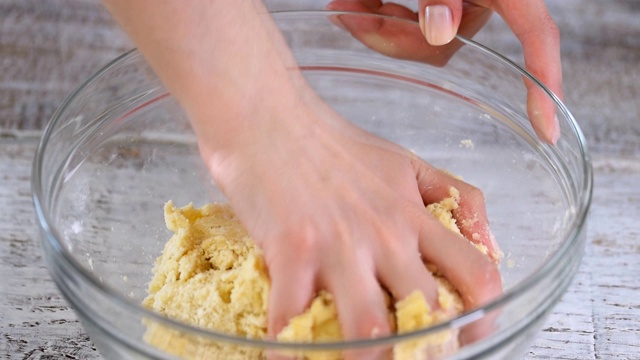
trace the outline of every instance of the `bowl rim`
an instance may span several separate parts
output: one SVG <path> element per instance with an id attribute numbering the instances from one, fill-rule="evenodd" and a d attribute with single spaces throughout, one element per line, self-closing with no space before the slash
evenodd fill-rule
<path id="1" fill-rule="evenodd" d="M 583 185 L 581 189 L 577 189 L 577 199 L 578 209 L 570 226 L 571 230 L 566 234 L 561 244 L 542 264 L 538 269 L 491 302 L 436 325 L 403 334 L 392 334 L 384 337 L 334 342 L 311 343 L 293 342 L 285 342 L 263 339 L 252 339 L 218 332 L 190 325 L 164 316 L 141 305 L 130 301 L 84 269 L 74 257 L 59 242 L 59 233 L 51 224 L 49 216 L 43 207 L 43 199 L 41 175 L 45 152 L 56 124 L 60 122 L 65 111 L 87 87 L 107 72 L 126 60 L 140 55 L 137 49 L 132 49 L 115 58 L 96 72 L 69 94 L 54 113 L 43 134 L 36 150 L 33 162 L 31 179 L 32 197 L 37 220 L 43 234 L 42 242 L 48 242 L 54 249 L 55 255 L 71 267 L 86 283 L 111 300 L 123 306 L 129 311 L 151 319 L 173 329 L 219 341 L 262 348 L 296 350 L 340 350 L 392 344 L 431 334 L 454 327 L 460 327 L 480 319 L 487 313 L 500 307 L 521 296 L 524 290 L 540 282 L 563 262 L 565 256 L 580 239 L 580 235 L 585 225 L 591 202 L 593 187 L 593 171 L 585 137 L 572 114 L 562 101 L 539 80 L 518 64 L 505 56 L 471 39 L 456 34 L 457 39 L 469 47 L 503 63 L 544 91 L 554 102 L 556 106 L 566 119 L 570 129 L 577 138 L 580 157 L 584 160 Z M 355 12 L 319 10 L 305 11 L 278 11 L 269 13 L 276 20 L 294 19 L 302 14 L 316 18 L 324 18 L 334 15 L 354 15 L 403 22 L 417 26 L 418 22 L 384 15 L 359 13 Z M 488 338 L 496 337 L 497 333 L 493 333 Z"/>

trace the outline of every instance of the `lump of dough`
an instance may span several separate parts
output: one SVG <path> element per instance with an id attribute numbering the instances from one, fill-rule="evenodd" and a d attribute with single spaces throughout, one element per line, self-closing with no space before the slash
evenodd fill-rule
<path id="1" fill-rule="evenodd" d="M 229 206 L 225 204 L 209 204 L 197 209 L 192 204 L 177 209 L 171 201 L 165 205 L 165 223 L 174 234 L 165 246 L 153 269 L 153 278 L 143 305 L 170 318 L 215 331 L 255 339 L 265 339 L 267 331 L 267 303 L 270 285 L 267 270 L 260 251 L 256 246 Z M 393 305 L 389 299 L 389 314 L 392 327 L 399 333 L 411 332 L 444 321 L 464 310 L 460 296 L 450 283 L 436 273 L 440 309 L 436 311 L 430 308 L 421 292 L 416 291 Z M 238 346 L 230 343 L 219 343 L 192 337 L 150 321 L 146 321 L 147 329 L 145 340 L 152 345 L 185 359 L 262 359 L 261 349 Z M 329 342 L 342 340 L 336 308 L 330 293 L 322 291 L 315 298 L 307 311 L 293 318 L 277 337 L 280 342 Z M 436 334 L 396 344 L 393 349 L 394 359 L 409 359 L 439 356 L 455 352 L 458 348 L 457 331 L 446 330 Z M 451 212 L 458 206 L 459 196 L 456 189 L 451 188 L 451 197 L 426 208 L 447 227 L 460 234 Z M 324 351 L 293 355 L 312 360 L 342 359 L 340 352 Z"/>

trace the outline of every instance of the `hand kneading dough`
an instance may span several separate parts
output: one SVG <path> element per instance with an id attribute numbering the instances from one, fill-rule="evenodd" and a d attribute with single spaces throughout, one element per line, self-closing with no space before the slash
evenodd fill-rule
<path id="1" fill-rule="evenodd" d="M 167 227 L 175 233 L 166 245 L 153 270 L 154 276 L 149 286 L 149 296 L 143 301 L 145 306 L 170 318 L 208 329 L 255 339 L 263 339 L 266 335 L 269 282 L 268 273 L 260 252 L 228 205 L 210 204 L 197 209 L 190 205 L 178 209 L 169 201 L 164 208 Z M 421 293 L 417 291 L 393 305 L 389 300 L 390 324 L 399 333 L 406 333 L 441 322 L 464 310 L 458 293 L 447 280 L 439 276 L 436 269 L 429 267 L 437 275 L 440 310 L 432 311 Z M 264 357 L 260 350 L 227 343 L 215 343 L 186 335 L 146 320 L 147 330 L 145 340 L 155 346 L 185 359 L 260 359 Z M 306 312 L 291 319 L 289 324 L 278 336 L 278 341 L 319 342 L 336 341 L 342 338 L 336 309 L 331 294 L 323 291 L 314 299 Z M 397 344 L 392 351 L 395 359 L 435 358 L 455 352 L 458 347 L 457 332 L 443 331 L 437 334 Z M 451 188 L 451 197 L 427 207 L 444 225 L 460 235 L 451 211 L 458 207 L 458 190 Z M 325 351 L 291 355 L 309 359 L 341 359 L 341 353 Z"/>

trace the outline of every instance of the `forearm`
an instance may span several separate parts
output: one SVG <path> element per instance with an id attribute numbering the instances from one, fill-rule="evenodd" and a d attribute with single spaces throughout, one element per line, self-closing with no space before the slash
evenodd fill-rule
<path id="1" fill-rule="evenodd" d="M 186 2 L 179 0 L 105 0 L 107 7 L 129 35 L 171 93 L 175 96 L 187 112 L 202 146 L 204 137 L 208 147 L 225 148 L 230 140 L 239 141 L 248 134 L 258 132 L 262 126 L 270 126 L 269 119 L 256 120 L 270 107 L 286 108 L 285 103 L 295 101 L 298 86 L 301 81 L 295 62 L 275 25 L 266 14 L 266 10 L 260 0 L 235 1 L 221 0 Z"/>

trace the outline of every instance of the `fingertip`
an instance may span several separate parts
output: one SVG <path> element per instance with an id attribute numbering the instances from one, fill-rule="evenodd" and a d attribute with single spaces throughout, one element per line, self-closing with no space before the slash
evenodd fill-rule
<path id="1" fill-rule="evenodd" d="M 461 345 L 469 345 L 492 335 L 497 330 L 497 326 L 496 322 L 498 315 L 497 311 L 493 311 L 492 313 L 486 314 L 480 319 L 463 327 L 460 332 L 458 338 Z"/>
<path id="2" fill-rule="evenodd" d="M 561 135 L 558 116 L 557 118 L 555 102 L 541 89 L 533 87 L 529 89 L 528 98 L 528 113 L 533 129 L 540 140 L 552 145 L 556 145 Z"/>
<path id="3" fill-rule="evenodd" d="M 501 251 L 496 239 L 490 229 L 489 230 L 489 242 L 491 247 L 490 248 L 489 255 L 491 259 L 494 263 L 499 264 L 504 256 L 503 252 Z"/>
<path id="4" fill-rule="evenodd" d="M 516 2 L 496 2 L 496 10 L 503 18 L 520 41 L 522 46 L 526 69 L 558 97 L 562 99 L 562 66 L 560 48 L 560 33 L 558 27 L 549 13 L 544 1 L 518 1 Z M 555 145 L 561 136 L 556 111 L 554 99 L 532 81 L 525 78 L 525 84 L 528 90 L 527 106 L 530 120 L 538 137 L 543 141 L 549 144 Z M 525 13 L 529 16 L 521 16 Z"/>
<path id="5" fill-rule="evenodd" d="M 477 269 L 480 276 L 476 276 L 475 279 L 478 283 L 477 287 L 471 296 L 473 297 L 473 301 L 469 303 L 465 303 L 465 309 L 470 310 L 486 305 L 500 296 L 503 292 L 503 286 L 501 277 L 498 268 L 495 264 L 491 263 L 486 265 L 485 270 Z M 497 308 L 484 313 L 481 318 L 463 327 L 460 333 L 460 343 L 467 345 L 483 339 L 489 336 L 496 331 L 497 326 L 496 322 L 501 310 Z"/>
<path id="6" fill-rule="evenodd" d="M 391 327 L 388 309 L 385 305 L 384 297 L 381 290 L 360 299 L 354 299 L 354 294 L 336 294 L 336 305 L 344 340 L 363 340 L 383 337 L 391 335 Z M 381 346 L 376 348 L 359 349 L 349 350 L 344 352 L 344 359 L 370 359 L 387 358 L 391 349 L 387 346 Z"/>
<path id="7" fill-rule="evenodd" d="M 315 294 L 314 286 L 312 281 L 308 279 L 288 280 L 276 277 L 272 282 L 271 289 L 269 295 L 267 322 L 267 339 L 276 340 L 278 336 L 289 324 L 291 319 L 303 313 L 309 306 Z M 295 288 L 287 284 L 297 284 Z"/>
<path id="8" fill-rule="evenodd" d="M 330 289 L 334 297 L 343 336 L 344 340 L 361 340 L 390 335 L 391 329 L 388 307 L 382 290 L 377 280 L 373 275 L 360 272 L 359 274 L 352 274 L 341 279 L 337 279 L 331 284 Z"/>
<path id="9" fill-rule="evenodd" d="M 325 10 L 330 11 L 334 11 L 339 10 L 339 5 L 340 1 L 335 0 L 337 1 L 332 1 L 328 3 L 325 7 Z"/>
<path id="10" fill-rule="evenodd" d="M 559 124 L 559 120 L 556 114 L 554 114 L 551 120 L 550 130 L 547 131 L 547 137 L 544 139 L 551 145 L 557 145 L 557 143 L 561 135 Z"/>
<path id="11" fill-rule="evenodd" d="M 458 207 L 452 210 L 452 214 L 455 219 L 455 223 L 463 237 L 474 245 L 481 253 L 485 253 L 493 262 L 499 263 L 500 256 L 501 252 L 495 238 L 492 234 L 490 229 L 488 217 L 486 211 L 486 202 L 483 192 L 478 188 L 459 179 L 455 179 L 456 184 L 453 187 L 458 190 L 459 195 L 458 200 Z"/>

